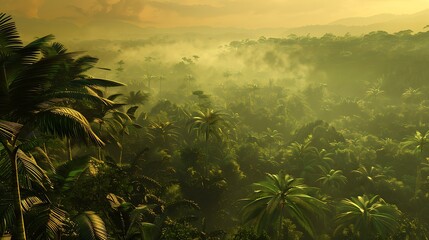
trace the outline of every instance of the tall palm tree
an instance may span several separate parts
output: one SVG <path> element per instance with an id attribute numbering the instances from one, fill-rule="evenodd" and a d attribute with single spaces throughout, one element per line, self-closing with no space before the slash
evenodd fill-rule
<path id="1" fill-rule="evenodd" d="M 222 141 L 222 137 L 226 135 L 226 130 L 229 126 L 228 115 L 220 111 L 216 111 L 212 109 L 208 109 L 204 112 L 200 111 L 197 112 L 196 116 L 192 117 L 189 123 L 190 125 L 189 132 L 196 132 L 197 137 L 203 138 L 205 143 L 206 153 L 206 160 L 203 168 L 204 170 L 204 174 L 207 175 L 208 171 L 207 167 L 209 156 L 209 143 L 211 139 L 215 138 L 219 141 Z"/>
<path id="2" fill-rule="evenodd" d="M 303 143 L 295 142 L 291 143 L 287 148 L 288 156 L 292 163 L 294 167 L 294 172 L 302 177 L 310 173 L 314 173 L 322 167 L 329 168 L 329 161 L 324 161 L 328 158 L 330 158 L 330 154 L 323 150 L 319 152 L 317 148 L 311 146 L 312 137 L 310 134 L 304 141 Z"/>
<path id="3" fill-rule="evenodd" d="M 13 201 L 14 207 L 13 211 L 16 215 L 14 223 L 17 225 L 17 229 L 16 236 L 19 239 L 25 239 L 26 237 L 24 224 L 24 220 L 22 211 L 20 187 L 19 188 L 18 168 L 17 159 L 18 147 L 12 151 L 8 148 L 9 142 L 14 141 L 22 126 L 22 125 L 14 123 L 1 120 L 0 123 L 0 139 L 3 146 L 7 151 L 7 154 L 11 160 L 13 158 L 11 169 L 11 173 L 14 177 L 11 184 L 15 201 Z M 9 221 L 3 220 L 6 224 L 12 225 L 13 221 L 13 217 L 9 217 Z M 0 232 L 2 235 L 6 225 L 1 227 L 2 232 Z M 5 174 L 0 174 L 1 176 Z"/>
<path id="4" fill-rule="evenodd" d="M 269 157 L 271 157 L 272 153 L 272 148 L 273 144 L 279 143 L 283 138 L 282 139 L 282 134 L 277 130 L 269 128 L 267 128 L 265 132 L 262 134 L 264 134 L 263 136 L 264 140 L 268 143 L 269 153 Z"/>
<path id="5" fill-rule="evenodd" d="M 195 131 L 198 137 L 202 137 L 207 144 L 211 138 L 215 138 L 222 141 L 222 137 L 225 133 L 226 128 L 229 127 L 228 116 L 227 114 L 221 111 L 217 111 L 213 109 L 206 109 L 206 112 L 201 111 L 197 111 L 196 116 L 192 117 L 190 122 L 190 126 L 189 131 Z"/>
<path id="6" fill-rule="evenodd" d="M 122 109 L 110 108 L 109 111 L 105 113 L 104 119 L 97 118 L 97 122 L 102 124 L 106 126 L 107 133 L 111 141 L 113 141 L 119 148 L 119 157 L 118 157 L 120 166 L 122 164 L 123 152 L 123 148 L 124 136 L 130 134 L 130 127 L 137 128 L 141 128 L 143 127 L 135 122 L 136 119 L 135 114 L 139 106 L 134 106 L 127 109 L 123 113 Z"/>
<path id="7" fill-rule="evenodd" d="M 340 202 L 336 219 L 338 226 L 335 231 L 336 235 L 341 230 L 353 224 L 354 228 L 359 236 L 359 239 L 365 240 L 376 239 L 379 237 L 387 237 L 393 233 L 399 226 L 399 218 L 401 214 L 400 210 L 398 210 L 396 206 L 386 203 L 382 198 L 377 195 L 371 198 L 365 195 L 355 198 L 345 199 Z"/>
<path id="8" fill-rule="evenodd" d="M 161 147 L 165 147 L 170 146 L 170 144 L 177 142 L 179 136 L 179 132 L 177 131 L 178 127 L 173 124 L 172 122 L 166 121 L 168 122 L 152 122 L 148 127 L 148 129 L 150 137 L 154 143 L 160 145 Z"/>
<path id="9" fill-rule="evenodd" d="M 254 190 L 252 196 L 243 200 L 246 204 L 242 210 L 243 219 L 245 223 L 251 223 L 255 225 L 258 233 L 262 233 L 264 230 L 269 231 L 274 231 L 276 239 L 283 239 L 283 221 L 284 217 L 290 217 L 312 237 L 315 238 L 315 232 L 312 220 L 312 216 L 320 216 L 326 208 L 326 203 L 310 195 L 312 189 L 303 184 L 303 180 L 298 178 L 296 179 L 281 172 L 278 174 L 267 174 L 267 180 L 252 184 Z"/>
<path id="10" fill-rule="evenodd" d="M 417 156 L 418 160 L 416 171 L 415 197 L 417 197 L 420 191 L 421 179 L 421 173 L 422 163 L 425 158 L 424 151 L 426 150 L 427 146 L 429 143 L 429 130 L 424 133 L 420 132 L 421 131 L 416 131 L 416 133 L 412 136 L 407 137 L 404 142 L 402 142 L 403 147 L 406 148 L 412 148 L 413 152 Z"/>
<path id="11" fill-rule="evenodd" d="M 401 97 L 403 98 L 405 102 L 410 103 L 419 103 L 421 100 L 422 95 L 423 95 L 420 89 L 419 88 L 415 88 L 409 87 L 403 93 Z"/>
<path id="12" fill-rule="evenodd" d="M 20 162 L 33 162 L 20 149 L 21 142 L 30 134 L 36 134 L 35 130 L 65 138 L 79 139 L 84 142 L 91 142 L 100 146 L 104 145 L 103 141 L 93 132 L 87 119 L 79 112 L 72 108 L 74 103 L 83 100 L 98 104 L 108 105 L 112 102 L 99 96 L 98 86 L 119 86 L 123 84 L 105 80 L 90 78 L 83 73 L 92 68 L 97 59 L 85 56 L 77 59 L 73 58 L 77 53 L 67 53 L 61 44 L 48 44 L 54 37 L 50 35 L 40 38 L 24 46 L 21 41 L 14 23 L 11 17 L 0 13 L 0 118 L 19 123 L 22 127 L 15 133 L 13 138 L 1 140 L 3 147 L 7 152 L 11 168 L 11 174 L 10 178 L 13 189 L 16 222 L 15 226 L 14 237 L 19 240 L 26 239 L 25 229 L 23 220 L 18 166 Z M 37 169 L 37 164 L 33 167 Z"/>

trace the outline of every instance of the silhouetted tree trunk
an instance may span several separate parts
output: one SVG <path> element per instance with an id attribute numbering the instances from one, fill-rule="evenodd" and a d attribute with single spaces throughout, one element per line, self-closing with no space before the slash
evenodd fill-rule
<path id="1" fill-rule="evenodd" d="M 8 153 L 9 159 L 11 162 L 12 172 L 11 183 L 13 194 L 13 201 L 15 217 L 15 228 L 13 232 L 13 239 L 20 240 L 26 240 L 25 225 L 23 215 L 23 211 L 21 203 L 21 197 L 19 180 L 18 169 L 18 165 L 17 161 L 18 161 L 17 153 L 19 149 L 18 147 L 8 146 L 8 143 L 1 142 Z"/>

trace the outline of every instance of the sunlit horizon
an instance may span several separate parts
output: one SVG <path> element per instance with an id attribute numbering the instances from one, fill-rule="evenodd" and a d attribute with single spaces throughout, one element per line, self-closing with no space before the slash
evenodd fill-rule
<path id="1" fill-rule="evenodd" d="M 131 0 L 91 0 L 87 1 L 79 0 L 66 1 L 44 0 L 3 0 L 0 4 L 3 10 L 16 16 L 35 19 L 55 20 L 62 19 L 78 24 L 83 24 L 96 20 L 119 20 L 128 22 L 141 27 L 147 27 L 166 28 L 204 26 L 213 27 L 227 27 L 251 29 L 266 28 L 286 28 L 310 25 L 319 25 L 328 24 L 340 19 L 359 17 L 368 17 L 383 14 L 390 14 L 401 15 L 412 14 L 429 9 L 429 1 L 417 0 L 407 1 L 403 0 L 389 1 L 358 0 L 344 1 L 335 0 L 330 2 L 320 0 L 302 1 L 289 1 L 269 0 L 265 1 L 249 0 L 217 0 L 213 1 L 203 0 L 189 0 L 175 1 L 161 0 L 153 1 Z"/>

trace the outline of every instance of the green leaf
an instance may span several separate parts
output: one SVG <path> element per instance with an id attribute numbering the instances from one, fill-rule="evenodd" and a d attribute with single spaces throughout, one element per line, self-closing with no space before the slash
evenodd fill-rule
<path id="1" fill-rule="evenodd" d="M 51 182 L 45 171 L 38 165 L 36 161 L 32 155 L 28 156 L 23 151 L 19 150 L 17 151 L 18 169 L 20 175 L 31 180 L 33 182 L 37 184 L 44 189 L 46 189 L 45 184 L 51 185 Z M 26 186 L 29 187 L 31 186 Z"/>
<path id="2" fill-rule="evenodd" d="M 30 239 L 57 239 L 59 234 L 63 231 L 64 226 L 67 219 L 66 216 L 66 212 L 50 203 L 40 203 L 33 206 L 28 214 L 29 219 L 31 219 L 27 226 L 28 232 Z"/>
<path id="3" fill-rule="evenodd" d="M 125 84 L 118 82 L 110 80 L 93 78 L 90 78 L 86 79 L 73 80 L 72 83 L 73 84 L 79 86 L 89 86 L 108 87 L 114 87 L 125 86 Z"/>
<path id="4" fill-rule="evenodd" d="M 22 125 L 17 123 L 0 120 L 0 140 L 8 140 L 16 136 L 19 132 L 22 126 Z"/>
<path id="5" fill-rule="evenodd" d="M 76 217 L 75 222 L 77 223 L 78 227 L 78 231 L 79 239 L 86 240 L 107 240 L 108 238 L 107 231 L 103 220 L 94 212 L 90 211 L 85 211 L 87 212 L 82 213 Z"/>
<path id="6" fill-rule="evenodd" d="M 11 50 L 17 50 L 21 48 L 22 47 L 22 43 L 15 24 L 12 20 L 11 16 L 8 15 L 4 13 L 0 13 L 0 55 L 1 61 L 4 61 L 4 57 L 9 56 Z"/>
<path id="7" fill-rule="evenodd" d="M 100 146 L 104 146 L 103 142 L 93 131 L 89 123 L 83 115 L 77 111 L 73 109 L 65 107 L 53 107 L 36 113 L 33 123 L 41 130 L 44 132 L 55 135 L 61 137 L 66 137 L 73 138 L 85 141 L 86 143 L 89 138 L 94 144 Z"/>

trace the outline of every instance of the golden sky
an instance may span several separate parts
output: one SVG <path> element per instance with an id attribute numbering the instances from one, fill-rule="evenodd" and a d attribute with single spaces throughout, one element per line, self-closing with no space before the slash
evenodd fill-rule
<path id="1" fill-rule="evenodd" d="M 429 8 L 429 0 L 0 0 L 0 9 L 10 14 L 34 18 L 49 19 L 63 18 L 80 23 L 96 19 L 118 19 L 132 22 L 144 27 L 163 27 L 198 26 L 258 28 L 295 27 L 304 25 L 325 24 L 342 18 L 364 16 L 370 16 L 383 13 L 404 14 L 409 14 L 424 10 Z"/>

